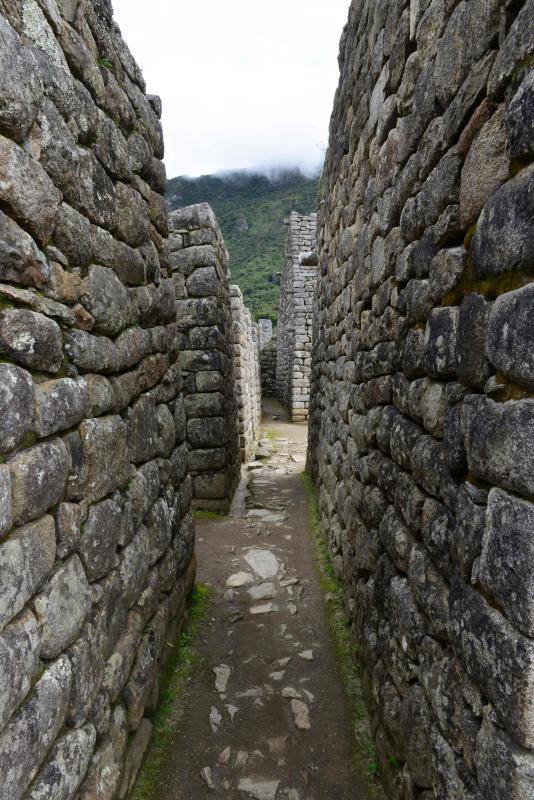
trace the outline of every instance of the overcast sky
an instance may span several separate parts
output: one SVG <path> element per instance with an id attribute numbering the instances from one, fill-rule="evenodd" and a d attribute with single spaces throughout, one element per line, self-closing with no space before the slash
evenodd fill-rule
<path id="1" fill-rule="evenodd" d="M 149 93 L 159 94 L 163 101 L 163 120 L 166 148 L 165 160 L 168 177 L 184 174 L 193 176 L 231 169 L 295 165 L 311 171 L 321 163 L 328 136 L 328 124 L 338 77 L 337 56 L 340 36 L 348 15 L 349 0 L 149 0 L 113 0 L 115 17 L 134 56 L 142 68 Z"/>

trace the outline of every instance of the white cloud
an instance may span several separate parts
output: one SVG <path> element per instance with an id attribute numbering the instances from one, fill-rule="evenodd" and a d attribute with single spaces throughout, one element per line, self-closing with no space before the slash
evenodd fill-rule
<path id="1" fill-rule="evenodd" d="M 348 14 L 349 0 L 151 0 L 114 0 L 115 17 L 134 56 L 142 68 L 148 91 L 162 96 L 167 172 L 170 177 L 180 174 L 206 174 L 226 169 L 265 167 L 276 165 L 299 165 L 308 170 L 320 164 L 328 136 L 328 124 L 338 77 L 337 56 L 340 36 Z"/>

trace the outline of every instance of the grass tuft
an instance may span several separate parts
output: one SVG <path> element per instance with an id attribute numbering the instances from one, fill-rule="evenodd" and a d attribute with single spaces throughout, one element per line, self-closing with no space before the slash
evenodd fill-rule
<path id="1" fill-rule="evenodd" d="M 185 709 L 185 698 L 189 681 L 199 670 L 201 657 L 197 646 L 210 599 L 209 588 L 201 584 L 196 584 L 189 599 L 187 623 L 176 643 L 171 643 L 171 654 L 161 676 L 160 683 L 160 702 L 153 721 L 154 726 L 153 735 L 131 796 L 131 800 L 157 800 L 158 787 L 162 772 L 167 763 L 172 745 L 180 728 Z"/>
<path id="2" fill-rule="evenodd" d="M 327 541 L 322 532 L 319 507 L 313 483 L 309 474 L 304 471 L 300 476 L 306 491 L 308 502 L 311 535 L 314 555 L 319 572 L 321 585 L 326 595 L 326 616 L 344 686 L 349 708 L 353 738 L 353 768 L 359 775 L 366 788 L 366 799 L 371 800 L 378 800 L 384 796 L 378 781 L 378 759 L 371 732 L 369 715 L 364 695 L 358 658 L 358 647 L 354 640 L 347 622 L 345 610 L 343 586 L 334 569 Z"/>

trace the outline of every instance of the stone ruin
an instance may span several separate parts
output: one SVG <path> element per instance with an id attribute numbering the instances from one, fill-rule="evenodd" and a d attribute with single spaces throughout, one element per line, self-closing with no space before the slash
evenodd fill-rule
<path id="1" fill-rule="evenodd" d="M 258 323 L 259 337 L 259 345 L 260 351 L 264 349 L 269 343 L 273 337 L 274 333 L 273 327 L 273 323 L 271 319 L 259 319 L 257 325 Z"/>
<path id="2" fill-rule="evenodd" d="M 237 285 L 231 285 L 231 306 L 233 322 L 233 341 L 237 404 L 238 408 L 238 429 L 241 460 L 244 464 L 255 456 L 256 444 L 259 438 L 261 419 L 261 380 L 259 351 L 261 338 L 261 331 L 257 323 L 253 323 L 250 311 L 244 305 L 242 292 Z"/>
<path id="3" fill-rule="evenodd" d="M 74 796 L 79 800 L 127 796 L 152 728 L 146 715 L 157 703 L 157 672 L 183 622 L 185 602 L 194 578 L 194 533 L 185 438 L 186 428 L 176 329 L 175 285 L 167 245 L 168 230 L 159 99 L 145 96 L 145 83 L 115 25 L 108 2 L 35 2 L 0 2 L 0 203 L 0 455 L 0 783 L 5 800 Z"/>
<path id="4" fill-rule="evenodd" d="M 4 800 L 42 800 L 49 797 L 100 800 L 128 797 L 153 728 L 149 717 L 158 705 L 158 674 L 182 625 L 195 573 L 192 504 L 226 508 L 239 474 L 239 434 L 245 436 L 247 453 L 257 432 L 260 406 L 258 349 L 247 310 L 239 302 L 232 320 L 226 249 L 211 209 L 200 205 L 174 213 L 169 237 L 159 98 L 146 95 L 143 77 L 113 21 L 109 0 L 0 1 L 0 724 L 0 783 Z M 254 387 L 241 405 L 244 379 Z"/>
<path id="5" fill-rule="evenodd" d="M 388 796 L 402 800 L 525 800 L 534 796 L 534 554 L 534 432 L 533 220 L 534 212 L 532 23 L 534 2 L 494 0 L 353 0 L 341 44 L 341 82 L 336 96 L 318 220 L 318 254 L 315 258 L 315 216 L 291 215 L 277 338 L 252 322 L 238 288 L 230 285 L 227 252 L 212 210 L 204 204 L 176 211 L 166 213 L 160 100 L 146 94 L 142 75 L 115 25 L 109 0 L 0 0 L 0 783 L 4 800 L 123 800 L 128 797 L 150 737 L 158 696 L 158 674 L 181 627 L 195 573 L 193 507 L 227 509 L 237 481 L 240 459 L 252 457 L 261 408 L 260 360 L 264 392 L 276 391 L 296 421 L 310 414 L 309 463 L 336 571 L 345 585 L 347 612 L 360 656 L 381 772 Z M 310 357 L 313 285 L 317 279 Z"/>
<path id="6" fill-rule="evenodd" d="M 264 396 L 276 397 L 276 378 L 277 356 L 277 337 L 274 333 L 272 337 L 268 342 L 260 351 L 261 389 Z"/>
<path id="7" fill-rule="evenodd" d="M 316 213 L 306 216 L 293 211 L 289 218 L 285 265 L 282 277 L 277 335 L 276 378 L 276 394 L 281 403 L 288 411 L 292 421 L 298 422 L 307 420 L 310 396 L 311 349 L 312 334 L 314 289 L 317 275 L 316 242 Z"/>
<path id="8" fill-rule="evenodd" d="M 227 510 L 239 478 L 237 403 L 235 388 L 235 371 L 232 341 L 232 313 L 230 295 L 228 256 L 221 233 L 211 208 L 203 203 L 173 211 L 169 216 L 171 235 L 169 242 L 176 291 L 177 329 L 179 333 L 179 362 L 183 377 L 189 468 L 192 478 L 194 506 L 208 510 Z"/>
<path id="9" fill-rule="evenodd" d="M 309 460 L 337 573 L 345 581 L 347 609 L 361 656 L 381 772 L 390 798 L 525 800 L 534 797 L 534 324 L 534 219 L 533 41 L 534 3 L 487 0 L 378 3 L 354 0 L 341 43 L 341 78 L 334 107 L 318 223 L 319 263 L 314 329 Z"/>

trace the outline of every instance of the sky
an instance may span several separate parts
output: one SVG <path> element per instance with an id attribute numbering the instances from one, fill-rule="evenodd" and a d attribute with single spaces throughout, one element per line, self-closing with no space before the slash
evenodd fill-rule
<path id="1" fill-rule="evenodd" d="M 350 0 L 149 0 L 113 0 L 116 20 L 145 77 L 148 93 L 160 94 L 163 102 L 163 123 L 166 150 L 165 161 L 168 176 L 209 174 L 234 169 L 268 169 L 273 167 L 298 166 L 308 173 L 320 168 L 328 140 L 328 125 L 338 78 L 337 58 L 341 33 L 347 18 Z"/>

